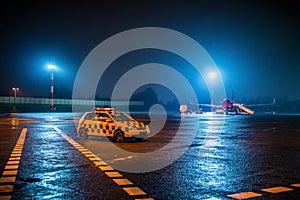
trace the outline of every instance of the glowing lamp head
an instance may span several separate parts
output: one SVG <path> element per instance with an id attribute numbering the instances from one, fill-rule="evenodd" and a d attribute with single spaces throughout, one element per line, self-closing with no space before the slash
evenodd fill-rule
<path id="1" fill-rule="evenodd" d="M 47 66 L 49 70 L 56 70 L 58 68 L 54 65 L 49 65 Z"/>
<path id="2" fill-rule="evenodd" d="M 216 77 L 216 73 L 214 72 L 210 72 L 208 75 L 210 79 L 214 79 Z"/>

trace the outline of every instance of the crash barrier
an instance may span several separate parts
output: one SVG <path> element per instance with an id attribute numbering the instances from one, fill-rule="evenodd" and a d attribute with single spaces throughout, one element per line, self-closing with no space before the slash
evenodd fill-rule
<path id="1" fill-rule="evenodd" d="M 22 97 L 14 97 L 0 96 L 0 113 L 3 112 L 42 112 L 49 111 L 51 102 L 52 99 L 48 98 L 44 98 Z M 128 106 L 128 105 L 134 109 L 132 110 L 138 110 L 143 109 L 144 105 L 144 101 L 115 101 L 95 100 L 91 100 L 69 99 L 53 99 L 54 109 L 56 111 L 68 112 L 72 111 L 72 106 L 78 106 L 83 108 L 89 108 L 92 106 L 98 107 L 107 106 L 117 107 Z"/>
<path id="2" fill-rule="evenodd" d="M 102 106 L 107 105 L 116 106 L 120 106 L 127 105 L 129 102 L 129 105 L 139 105 L 143 106 L 145 102 L 139 101 L 113 101 L 93 100 L 86 100 L 66 99 L 53 99 L 53 103 L 57 105 L 91 105 Z M 23 97 L 12 97 L 0 96 L 0 104 L 50 104 L 52 99 L 48 98 L 43 98 Z"/>

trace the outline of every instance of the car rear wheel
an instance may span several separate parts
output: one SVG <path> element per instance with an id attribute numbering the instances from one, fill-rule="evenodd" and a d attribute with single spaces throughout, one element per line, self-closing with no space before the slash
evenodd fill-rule
<path id="1" fill-rule="evenodd" d="M 81 128 L 79 132 L 79 135 L 81 139 L 86 140 L 88 137 L 87 130 L 83 128 Z"/>
<path id="2" fill-rule="evenodd" d="M 123 132 L 119 130 L 118 130 L 114 133 L 114 137 L 116 141 L 117 142 L 123 142 L 125 139 Z"/>

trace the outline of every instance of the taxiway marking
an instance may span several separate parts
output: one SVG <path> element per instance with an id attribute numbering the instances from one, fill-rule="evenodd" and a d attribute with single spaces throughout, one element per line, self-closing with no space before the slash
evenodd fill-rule
<path id="1" fill-rule="evenodd" d="M 20 161 L 26 137 L 27 132 L 27 128 L 23 128 L 15 146 L 12 152 L 8 161 L 7 162 L 1 177 L 0 180 L 0 199 L 11 199 L 11 196 L 14 189 L 14 185 L 18 171 Z"/>
<path id="2" fill-rule="evenodd" d="M 264 195 L 259 193 L 253 192 L 240 192 L 242 193 L 231 194 L 226 196 L 236 199 L 245 199 L 252 198 L 260 196 L 262 196 Z M 261 191 L 269 193 L 274 194 L 285 192 L 293 191 L 294 189 L 282 186 L 278 186 L 274 187 L 261 189 Z M 294 183 L 296 184 L 292 184 L 289 186 L 296 187 L 300 187 L 300 183 Z"/>
<path id="3" fill-rule="evenodd" d="M 106 174 L 109 178 L 113 178 L 112 180 L 119 186 L 121 186 L 124 191 L 130 196 L 140 196 L 145 198 L 139 198 L 142 199 L 149 199 L 154 200 L 153 198 L 149 198 L 147 197 L 147 193 L 142 190 L 138 187 L 134 186 L 134 184 L 130 181 L 128 179 L 124 179 L 123 175 L 121 174 L 116 170 L 110 166 L 105 162 L 90 151 L 72 139 L 64 133 L 58 128 L 54 126 L 53 125 L 53 129 L 54 129 L 64 138 L 92 162 L 93 162 L 95 166 Z M 119 180 L 117 179 L 120 178 Z"/>
<path id="4" fill-rule="evenodd" d="M 277 186 L 279 187 L 275 187 L 269 188 L 261 189 L 262 191 L 270 193 L 279 193 L 283 192 L 292 191 L 293 189 L 281 186 Z"/>
<path id="5" fill-rule="evenodd" d="M 133 185 L 133 183 L 127 179 L 125 178 L 121 179 L 113 179 L 113 181 L 117 183 L 119 185 Z"/>
<path id="6" fill-rule="evenodd" d="M 244 199 L 256 197 L 261 196 L 263 195 L 258 193 L 252 192 L 241 192 L 243 193 L 232 194 L 227 196 L 229 197 L 237 199 Z"/>
<path id="7" fill-rule="evenodd" d="M 299 187 L 300 189 L 300 183 L 295 183 L 297 184 L 291 184 L 291 186 L 295 187 Z"/>

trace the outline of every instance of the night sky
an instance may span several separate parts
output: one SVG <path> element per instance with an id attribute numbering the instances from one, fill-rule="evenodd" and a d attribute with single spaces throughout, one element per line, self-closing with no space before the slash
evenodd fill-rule
<path id="1" fill-rule="evenodd" d="M 297 1 L 210 1 L 147 1 L 81 1 L 37 1 L 27 1 L 20 3 L 16 1 L 4 1 L 1 5 L 1 43 L 0 96 L 8 96 L 13 94 L 12 87 L 20 87 L 19 96 L 36 97 L 49 97 L 50 72 L 46 69 L 47 64 L 55 64 L 61 69 L 55 73 L 55 94 L 57 98 L 71 98 L 74 80 L 78 69 L 89 52 L 101 42 L 109 37 L 126 30 L 141 27 L 163 27 L 176 30 L 189 36 L 201 44 L 211 56 L 221 72 L 228 97 L 233 89 L 237 99 L 263 97 L 278 97 L 290 100 L 300 99 L 300 27 L 299 8 Z M 142 51 L 132 53 L 121 58 L 114 63 L 122 72 L 122 66 L 130 66 L 154 61 L 176 67 L 179 63 L 185 65 L 183 61 L 166 52 L 154 51 Z M 205 85 L 199 84 L 198 77 L 194 77 L 192 72 L 186 72 L 194 86 L 200 94 L 208 95 Z M 100 94 L 99 98 L 105 98 L 105 94 Z M 113 77 L 119 77 L 115 73 Z"/>

